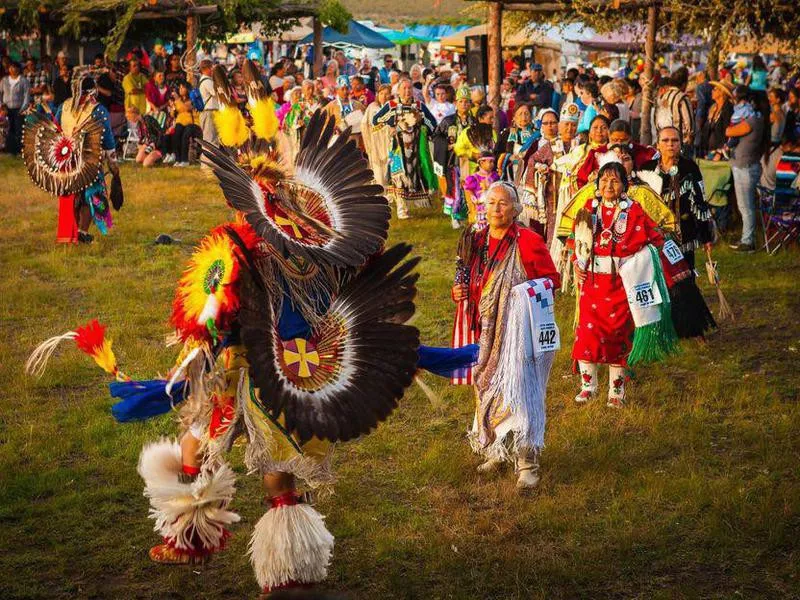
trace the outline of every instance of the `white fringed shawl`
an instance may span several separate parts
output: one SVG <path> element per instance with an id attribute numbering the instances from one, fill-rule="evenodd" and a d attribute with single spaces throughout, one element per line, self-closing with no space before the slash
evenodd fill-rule
<path id="1" fill-rule="evenodd" d="M 489 387 L 489 393 L 493 396 L 501 396 L 503 403 L 517 419 L 519 429 L 515 433 L 513 443 L 516 450 L 523 448 L 539 450 L 543 448 L 546 416 L 545 399 L 549 376 L 558 344 L 544 351 L 537 342 L 542 331 L 555 330 L 554 338 L 558 341 L 558 331 L 553 310 L 554 298 L 552 282 L 545 277 L 516 285 L 512 290 L 508 311 L 508 317 L 498 365 Z"/>

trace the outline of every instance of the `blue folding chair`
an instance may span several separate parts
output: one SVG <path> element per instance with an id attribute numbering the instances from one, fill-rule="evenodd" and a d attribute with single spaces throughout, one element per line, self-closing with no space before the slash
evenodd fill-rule
<path id="1" fill-rule="evenodd" d="M 795 186 L 795 182 L 800 174 L 800 155 L 788 154 L 782 157 L 777 166 L 776 175 L 776 186 L 774 190 L 761 186 L 757 187 L 765 241 L 764 248 L 768 254 L 774 255 L 783 247 L 798 239 L 800 235 L 800 191 Z"/>

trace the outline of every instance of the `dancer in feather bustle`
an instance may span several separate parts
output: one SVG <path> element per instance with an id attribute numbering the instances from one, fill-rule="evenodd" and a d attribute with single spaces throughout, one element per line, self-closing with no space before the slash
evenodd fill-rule
<path id="1" fill-rule="evenodd" d="M 58 108 L 54 120 L 36 111 L 26 116 L 23 137 L 23 159 L 32 181 L 39 187 L 60 198 L 57 243 L 91 243 L 93 238 L 88 230 L 93 221 L 102 234 L 106 234 L 112 225 L 109 201 L 117 211 L 122 207 L 123 197 L 119 171 L 114 155 L 116 144 L 106 108 L 97 102 L 95 81 L 84 72 L 79 72 L 72 82 L 72 96 Z M 103 168 L 104 161 L 112 175 L 111 190 L 107 194 Z"/>
<path id="2" fill-rule="evenodd" d="M 246 438 L 245 466 L 262 477 L 269 509 L 256 525 L 248 548 L 257 579 L 264 593 L 323 581 L 333 548 L 333 537 L 301 489 L 325 489 L 333 480 L 330 464 L 332 444 L 364 435 L 389 416 L 413 378 L 418 362 L 419 331 L 403 323 L 413 316 L 417 259 L 408 259 L 411 247 L 401 244 L 383 251 L 390 218 L 388 203 L 347 131 L 336 138 L 333 119 L 320 110 L 310 118 L 294 166 L 281 162 L 274 106 L 259 81 L 247 81 L 249 120 L 234 110 L 224 85 L 217 90 L 223 107 L 216 119 L 222 148 L 203 142 L 203 152 L 238 220 L 214 229 L 199 245 L 177 287 L 171 322 L 184 346 L 169 381 L 133 381 L 121 374 L 111 358 L 107 340 L 87 342 L 74 331 L 44 343 L 32 356 L 29 366 L 37 372 L 60 339 L 75 339 L 83 349 L 108 348 L 103 363 L 116 379 L 111 393 L 123 399 L 112 408 L 117 419 L 127 421 L 164 413 L 181 400 L 181 441 L 159 441 L 144 448 L 139 465 L 157 529 L 165 541 L 149 551 L 153 561 L 171 564 L 201 563 L 224 546 L 230 524 L 240 520 L 230 509 L 236 477 L 223 458 L 238 437 Z"/>

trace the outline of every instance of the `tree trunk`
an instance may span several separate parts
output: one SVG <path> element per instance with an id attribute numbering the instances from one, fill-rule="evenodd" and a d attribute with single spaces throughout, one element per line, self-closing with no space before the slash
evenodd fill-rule
<path id="1" fill-rule="evenodd" d="M 647 16 L 647 25 L 645 47 L 645 56 L 644 81 L 642 87 L 642 99 L 640 143 L 647 145 L 653 143 L 652 118 L 653 96 L 654 92 L 655 52 L 658 11 L 658 6 L 654 3 L 648 7 Z"/>
<path id="2" fill-rule="evenodd" d="M 495 111 L 495 125 L 499 127 L 499 114 L 500 100 L 502 52 L 502 4 L 498 2 L 489 2 L 488 7 L 488 87 L 487 102 Z"/>
<path id="3" fill-rule="evenodd" d="M 189 82 L 192 86 L 197 86 L 196 73 L 196 46 L 198 38 L 199 20 L 199 16 L 195 14 L 187 14 L 186 31 L 186 45 L 187 51 L 185 63 Z"/>
<path id="4" fill-rule="evenodd" d="M 38 20 L 39 49 L 39 55 L 40 61 L 42 56 L 49 55 L 48 48 L 48 37 L 49 35 L 47 25 L 47 19 L 46 15 L 40 12 Z"/>
<path id="5" fill-rule="evenodd" d="M 719 61 L 722 41 L 719 28 L 717 27 L 712 27 L 710 31 L 710 48 L 707 65 L 707 71 L 708 77 L 712 80 L 717 80 L 718 78 Z"/>
<path id="6" fill-rule="evenodd" d="M 313 65 L 313 78 L 319 78 L 324 75 L 323 68 L 323 29 L 321 21 L 318 17 L 313 17 L 313 56 L 314 60 Z"/>

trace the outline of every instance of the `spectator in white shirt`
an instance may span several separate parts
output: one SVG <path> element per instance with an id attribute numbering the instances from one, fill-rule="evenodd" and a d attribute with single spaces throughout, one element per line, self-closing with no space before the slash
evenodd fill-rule
<path id="1" fill-rule="evenodd" d="M 198 86 L 203 102 L 203 109 L 200 115 L 200 124 L 203 134 L 203 141 L 215 144 L 218 144 L 218 137 L 213 118 L 213 111 L 219 110 L 219 103 L 214 90 L 214 85 L 212 77 L 213 66 L 213 62 L 207 58 L 200 62 L 199 69 L 201 74 Z"/>
<path id="2" fill-rule="evenodd" d="M 6 150 L 14 156 L 20 153 L 24 117 L 22 113 L 27 109 L 31 102 L 30 84 L 27 78 L 21 74 L 21 69 L 18 63 L 12 62 L 9 67 L 9 74 L 0 80 L 0 104 L 7 107 L 9 129 L 6 144 Z"/>

